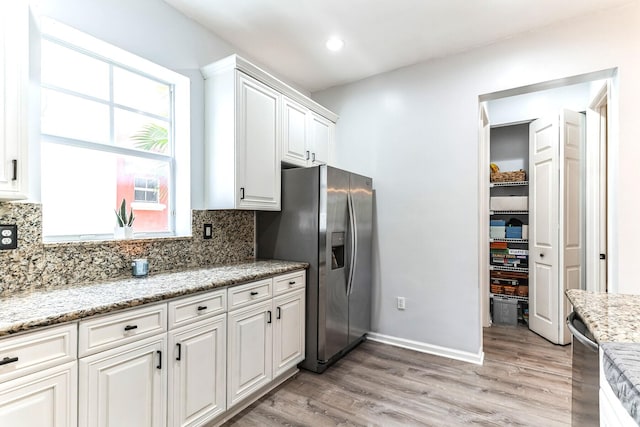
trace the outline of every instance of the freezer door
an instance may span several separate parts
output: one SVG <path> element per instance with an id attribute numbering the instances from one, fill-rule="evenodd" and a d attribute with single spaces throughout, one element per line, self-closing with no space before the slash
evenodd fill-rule
<path id="1" fill-rule="evenodd" d="M 320 232 L 325 234 L 319 239 L 326 244 L 319 249 L 325 253 L 325 265 L 321 266 L 319 278 L 318 313 L 318 359 L 323 362 L 327 361 L 346 347 L 348 343 L 348 308 L 347 285 L 351 252 L 349 248 L 348 206 L 349 174 L 341 170 L 321 165 L 320 218 Z M 322 180 L 326 175 L 326 183 Z"/>
<path id="2" fill-rule="evenodd" d="M 359 340 L 364 335 L 371 330 L 371 288 L 372 274 L 371 270 L 372 246 L 373 197 L 372 182 L 371 178 L 351 173 L 350 180 L 350 196 L 352 201 L 356 240 L 355 244 L 356 248 L 355 253 L 353 277 L 349 292 L 349 344 Z"/>

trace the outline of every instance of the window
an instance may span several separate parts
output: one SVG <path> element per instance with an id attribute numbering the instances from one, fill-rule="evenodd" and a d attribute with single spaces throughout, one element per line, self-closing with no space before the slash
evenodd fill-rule
<path id="1" fill-rule="evenodd" d="M 134 202 L 151 203 L 155 204 L 159 203 L 159 194 L 160 190 L 159 181 L 157 178 L 134 178 Z"/>
<path id="2" fill-rule="evenodd" d="M 41 185 L 43 209 L 43 237 L 48 240 L 71 240 L 111 238 L 116 221 L 115 210 L 124 198 L 135 214 L 134 232 L 139 236 L 190 235 L 190 205 L 183 202 L 189 199 L 189 80 L 185 77 L 53 21 L 45 21 L 41 43 Z"/>

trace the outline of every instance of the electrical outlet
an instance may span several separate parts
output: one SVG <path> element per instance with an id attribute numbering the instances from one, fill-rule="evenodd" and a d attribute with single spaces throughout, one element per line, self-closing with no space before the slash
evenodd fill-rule
<path id="1" fill-rule="evenodd" d="M 405 310 L 406 306 L 406 302 L 405 297 L 397 297 L 397 309 L 400 310 Z"/>
<path id="2" fill-rule="evenodd" d="M 206 239 L 212 239 L 212 224 L 204 224 L 203 238 Z"/>
<path id="3" fill-rule="evenodd" d="M 17 225 L 4 225 L 0 224 L 0 250 L 15 249 L 17 248 Z"/>

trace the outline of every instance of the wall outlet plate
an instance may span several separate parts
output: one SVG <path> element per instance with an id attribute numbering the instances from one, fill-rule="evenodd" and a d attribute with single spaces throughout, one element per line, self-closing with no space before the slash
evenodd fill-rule
<path id="1" fill-rule="evenodd" d="M 17 225 L 12 225 L 0 224 L 0 250 L 17 249 Z"/>
<path id="2" fill-rule="evenodd" d="M 212 224 L 204 224 L 203 237 L 205 239 L 212 239 Z"/>

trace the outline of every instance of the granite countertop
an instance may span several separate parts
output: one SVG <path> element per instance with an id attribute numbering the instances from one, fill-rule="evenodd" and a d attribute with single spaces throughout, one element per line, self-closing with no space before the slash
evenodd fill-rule
<path id="1" fill-rule="evenodd" d="M 309 267 L 307 263 L 270 260 L 259 260 L 160 274 L 151 274 L 144 278 L 131 278 L 91 284 L 81 284 L 48 290 L 29 292 L 0 298 L 0 336 L 7 335 L 40 327 L 81 319 L 85 317 L 195 293 L 247 282 Z"/>
<path id="2" fill-rule="evenodd" d="M 612 390 L 623 406 L 635 421 L 640 425 L 640 369 L 637 365 L 640 361 L 640 324 L 638 320 L 640 316 L 640 295 L 613 294 L 590 292 L 575 289 L 566 291 L 567 298 L 573 306 L 574 311 L 581 317 L 589 330 L 594 336 L 603 352 L 603 369 L 604 375 Z"/>
<path id="3" fill-rule="evenodd" d="M 583 320 L 585 324 L 598 342 L 640 343 L 640 321 L 640 295 L 613 294 L 589 292 L 581 290 L 572 289 L 565 292 L 575 311 Z"/>

